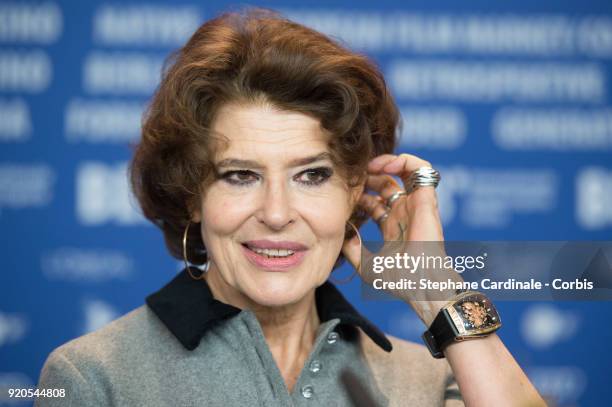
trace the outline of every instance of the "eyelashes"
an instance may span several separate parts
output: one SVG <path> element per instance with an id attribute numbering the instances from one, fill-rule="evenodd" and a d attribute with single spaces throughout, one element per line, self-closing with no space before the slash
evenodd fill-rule
<path id="1" fill-rule="evenodd" d="M 333 174 L 333 169 L 329 167 L 316 167 L 298 173 L 294 178 L 299 183 L 306 186 L 319 186 L 326 182 Z M 248 186 L 254 184 L 260 177 L 260 175 L 250 170 L 231 170 L 220 174 L 219 177 L 225 182 L 231 185 L 240 186 Z"/>
<path id="2" fill-rule="evenodd" d="M 231 171 L 228 171 L 220 174 L 220 178 L 227 183 L 231 185 L 242 186 L 246 186 L 251 184 L 255 182 L 258 176 L 257 174 L 252 171 L 248 170 L 235 170 Z"/>
<path id="3" fill-rule="evenodd" d="M 300 176 L 304 175 L 308 175 L 309 177 L 303 181 L 306 185 L 313 186 L 320 185 L 327 181 L 331 177 L 333 173 L 333 169 L 329 167 L 316 167 L 318 168 L 310 169 L 306 170 L 298 174 Z M 313 179 L 310 177 L 316 177 Z"/>

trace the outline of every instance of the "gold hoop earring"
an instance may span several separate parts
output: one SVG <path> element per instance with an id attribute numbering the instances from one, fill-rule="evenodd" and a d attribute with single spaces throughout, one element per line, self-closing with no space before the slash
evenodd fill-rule
<path id="1" fill-rule="evenodd" d="M 183 251 L 183 258 L 186 269 L 192 279 L 197 280 L 204 279 L 204 275 L 208 270 L 210 265 L 210 261 L 208 259 L 206 262 L 203 269 L 193 266 L 191 266 L 187 258 L 187 239 L 189 228 L 191 224 L 191 221 L 188 222 L 183 235 L 182 245 Z M 196 269 L 201 272 L 199 275 L 195 275 L 192 269 Z"/>
<path id="2" fill-rule="evenodd" d="M 358 269 L 354 269 L 352 274 L 346 278 L 344 279 L 338 280 L 330 276 L 329 278 L 333 283 L 338 284 L 344 284 L 350 282 L 354 277 L 358 270 L 360 275 L 361 273 L 361 260 Z M 363 243 L 359 232 L 355 225 L 351 222 L 347 220 L 347 223 L 352 227 L 356 234 L 358 238 L 360 246 L 360 248 L 362 247 Z"/>

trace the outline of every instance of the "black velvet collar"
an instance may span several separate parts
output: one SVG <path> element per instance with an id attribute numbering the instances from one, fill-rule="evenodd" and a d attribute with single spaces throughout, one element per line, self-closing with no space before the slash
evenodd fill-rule
<path id="1" fill-rule="evenodd" d="M 200 281 L 193 280 L 185 269 L 158 291 L 148 296 L 145 301 L 149 307 L 187 350 L 194 350 L 198 346 L 201 339 L 209 328 L 215 324 L 239 313 L 241 309 L 214 299 L 206 280 Z M 387 352 L 392 351 L 392 344 L 378 328 L 356 311 L 335 286 L 328 281 L 315 290 L 316 305 L 320 320 L 324 322 L 334 318 L 339 318 L 341 324 L 360 327 L 375 343 Z"/>

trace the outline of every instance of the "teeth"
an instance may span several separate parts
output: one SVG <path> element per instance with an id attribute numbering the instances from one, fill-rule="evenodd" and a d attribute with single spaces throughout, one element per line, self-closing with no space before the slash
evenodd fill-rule
<path id="1" fill-rule="evenodd" d="M 261 254 L 265 255 L 269 257 L 286 257 L 291 255 L 295 252 L 291 250 L 281 249 L 265 249 L 250 247 L 251 250 L 259 254 Z"/>

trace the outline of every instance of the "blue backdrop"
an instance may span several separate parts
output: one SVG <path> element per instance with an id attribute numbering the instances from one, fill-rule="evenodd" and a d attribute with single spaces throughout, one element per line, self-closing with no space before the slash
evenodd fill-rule
<path id="1" fill-rule="evenodd" d="M 99 327 L 143 303 L 144 297 L 165 284 L 181 266 L 167 254 L 160 231 L 143 221 L 126 185 L 126 163 L 131 155 L 130 144 L 138 140 L 141 111 L 159 81 L 162 58 L 181 45 L 204 20 L 238 5 L 220 1 L 195 2 L 1 1 L 0 6 L 0 220 L 0 405 L 19 404 L 7 396 L 7 388 L 35 386 L 45 358 L 54 347 Z M 299 2 L 286 0 L 256 3 L 282 11 L 289 17 L 327 33 L 377 60 L 397 100 L 405 121 L 399 152 L 411 152 L 431 161 L 444 177 L 438 191 L 447 240 L 612 240 L 612 110 L 610 103 L 612 64 L 612 2 L 587 0 L 490 2 L 402 1 L 319 1 Z M 563 406 L 595 406 L 609 404 L 612 372 L 610 302 L 503 302 L 498 305 L 504 320 L 501 336 L 541 392 Z M 340 288 L 359 309 L 390 334 L 417 341 L 423 327 L 414 314 L 402 303 L 362 301 L 357 280 Z M 375 225 L 369 223 L 362 228 L 364 239 L 379 238 Z M 351 273 L 346 265 L 337 274 Z"/>

